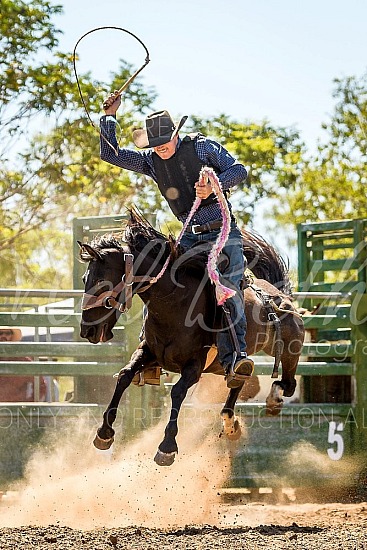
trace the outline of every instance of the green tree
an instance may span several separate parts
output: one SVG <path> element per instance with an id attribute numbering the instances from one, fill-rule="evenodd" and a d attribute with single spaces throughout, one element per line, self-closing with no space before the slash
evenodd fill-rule
<path id="1" fill-rule="evenodd" d="M 250 121 L 241 122 L 235 121 L 223 114 L 213 119 L 201 120 L 193 116 L 193 129 L 212 137 L 224 146 L 242 163 L 247 167 L 248 177 L 239 191 L 235 193 L 234 201 L 237 217 L 246 223 L 251 219 L 258 201 L 265 198 L 277 198 L 281 189 L 287 189 L 294 184 L 302 170 L 305 148 L 297 132 L 291 128 L 275 127 L 265 120 L 260 123 L 254 123 Z"/>
<path id="2" fill-rule="evenodd" d="M 274 215 L 279 223 L 294 226 L 298 223 L 338 219 L 367 217 L 366 183 L 367 177 L 367 73 L 360 78 L 352 77 L 334 80 L 335 86 L 333 96 L 336 100 L 334 111 L 329 121 L 322 126 L 326 133 L 327 138 L 325 142 L 319 145 L 317 154 L 310 158 L 296 178 L 290 184 L 285 195 L 282 191 L 282 198 L 274 209 Z"/>
<path id="3" fill-rule="evenodd" d="M 128 175 L 101 162 L 98 155 L 98 129 L 91 126 L 82 107 L 74 76 L 72 55 L 56 51 L 60 31 L 52 24 L 52 18 L 63 10 L 44 0 L 27 2 L 2 0 L 0 26 L 1 33 L 0 74 L 0 135 L 1 139 L 0 160 L 0 261 L 2 269 L 2 284 L 6 286 L 31 285 L 52 286 L 54 281 L 60 286 L 71 286 L 70 269 L 64 268 L 71 265 L 71 235 L 64 232 L 74 216 L 120 212 L 125 201 L 134 190 Z M 110 85 L 93 80 L 90 74 L 80 75 L 83 97 L 88 98 L 88 109 L 92 114 L 99 113 L 102 100 L 110 89 L 121 85 L 131 73 L 132 67 L 122 61 L 119 72 L 112 76 Z M 155 97 L 152 90 L 144 91 L 137 78 L 124 95 L 126 109 L 120 123 L 131 127 L 133 110 L 144 110 Z M 63 278 L 60 274 L 59 247 L 61 231 L 69 242 L 61 247 L 62 253 L 69 255 L 64 261 Z M 40 257 L 45 263 L 45 270 L 40 267 Z M 37 130 L 45 127 L 43 133 Z"/>
<path id="4" fill-rule="evenodd" d="M 29 121 L 41 112 L 46 113 L 50 112 L 50 100 L 53 104 L 63 101 L 64 96 L 61 90 L 49 82 L 48 75 L 52 74 L 58 74 L 57 63 L 46 65 L 43 58 L 41 62 L 39 57 L 46 57 L 49 51 L 58 45 L 58 36 L 61 32 L 56 29 L 51 19 L 62 11 L 61 6 L 52 4 L 45 0 L 35 0 L 31 2 L 25 2 L 18 0 L 0 0 L 0 95 L 1 147 L 0 154 L 2 161 L 6 153 L 15 140 L 19 140 L 20 134 L 27 132 Z M 64 60 L 62 55 L 60 61 Z"/>

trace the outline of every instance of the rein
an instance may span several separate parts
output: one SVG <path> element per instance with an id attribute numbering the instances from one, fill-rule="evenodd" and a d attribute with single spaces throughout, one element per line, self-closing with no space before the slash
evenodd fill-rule
<path id="1" fill-rule="evenodd" d="M 140 276 L 134 275 L 133 268 L 134 256 L 130 253 L 124 253 L 125 271 L 120 282 L 110 291 L 106 291 L 98 295 L 85 293 L 83 295 L 81 305 L 81 310 L 86 310 L 98 307 L 104 307 L 108 309 L 117 309 L 120 313 L 125 313 L 131 308 L 133 292 L 132 286 L 134 283 L 147 282 L 148 284 L 141 289 L 140 292 L 147 290 L 150 286 L 154 284 L 162 277 L 166 270 L 172 257 L 172 253 L 169 254 L 162 268 L 156 276 L 142 275 Z M 228 238 L 230 230 L 230 212 L 218 178 L 213 169 L 207 167 L 203 167 L 200 172 L 199 179 L 199 185 L 204 186 L 208 178 L 211 183 L 213 190 L 217 197 L 221 209 L 223 222 L 220 233 L 209 255 L 207 266 L 209 277 L 212 282 L 216 287 L 216 294 L 218 305 L 223 305 L 226 300 L 235 294 L 235 291 L 226 287 L 219 282 L 219 275 L 216 268 L 216 262 Z M 174 246 L 174 250 L 176 250 L 194 214 L 199 207 L 201 202 L 201 198 L 196 198 L 178 237 Z M 125 290 L 124 302 L 119 301 L 117 297 Z"/>
<path id="2" fill-rule="evenodd" d="M 209 180 L 216 195 L 221 210 L 223 222 L 220 233 L 209 255 L 207 266 L 209 277 L 212 282 L 216 287 L 216 293 L 218 305 L 222 305 L 228 298 L 235 295 L 235 291 L 226 287 L 220 283 L 218 272 L 216 268 L 216 262 L 228 238 L 230 230 L 230 214 L 227 202 L 224 196 L 220 182 L 214 170 L 204 165 L 200 172 L 198 182 L 199 186 L 205 186 L 207 178 Z M 201 204 L 201 198 L 196 198 L 177 239 L 175 243 L 174 250 L 176 250 L 194 214 Z M 171 257 L 171 253 L 166 260 L 164 265 L 158 275 L 152 280 L 150 284 L 156 283 L 163 274 L 168 266 Z"/>

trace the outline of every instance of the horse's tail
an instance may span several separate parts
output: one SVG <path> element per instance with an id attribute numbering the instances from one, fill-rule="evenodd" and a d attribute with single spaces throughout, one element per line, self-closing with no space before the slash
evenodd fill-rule
<path id="1" fill-rule="evenodd" d="M 256 278 L 263 279 L 269 282 L 282 292 L 288 295 L 292 293 L 288 269 L 284 260 L 272 245 L 255 232 L 247 230 L 242 230 L 244 254 L 248 263 L 248 269 L 253 273 Z"/>

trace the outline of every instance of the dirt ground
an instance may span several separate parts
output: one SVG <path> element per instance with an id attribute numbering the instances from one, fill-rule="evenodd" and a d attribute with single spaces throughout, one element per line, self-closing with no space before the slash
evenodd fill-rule
<path id="1" fill-rule="evenodd" d="M 249 549 L 282 550 L 299 548 L 307 550 L 337 550 L 359 550 L 367 548 L 367 503 L 347 503 L 272 505 L 257 502 L 240 505 L 223 505 L 218 508 L 218 525 L 188 525 L 183 527 L 165 529 L 144 527 L 133 525 L 128 527 L 108 529 L 80 530 L 60 525 L 30 526 L 0 529 L 0 550 L 47 549 L 82 549 L 95 550 L 112 548 L 121 549 L 158 550 L 199 549 Z"/>
<path id="2" fill-rule="evenodd" d="M 131 443 L 116 440 L 112 452 L 96 451 L 91 443 L 96 429 L 81 421 L 63 434 L 57 430 L 54 443 L 49 436 L 34 452 L 21 482 L 9 488 L 0 501 L 0 550 L 84 549 L 89 550 L 117 549 L 158 550 L 222 549 L 283 550 L 291 549 L 314 550 L 367 550 L 367 487 L 360 487 L 358 497 L 350 495 L 342 501 L 334 492 L 326 498 L 322 491 L 316 500 L 311 494 L 300 494 L 284 488 L 278 493 L 223 491 L 231 469 L 231 458 L 236 446 L 246 445 L 246 431 L 238 442 L 228 445 L 210 418 L 207 427 L 205 415 L 181 423 L 178 439 L 180 450 L 172 467 L 164 468 L 155 465 L 153 458 L 164 429 L 164 423 L 147 430 Z M 284 465 L 285 472 L 293 467 L 292 459 L 304 460 L 307 467 L 313 462 L 322 470 L 326 465 L 316 449 L 298 446 Z M 118 435 L 122 434 L 123 426 L 117 425 Z"/>

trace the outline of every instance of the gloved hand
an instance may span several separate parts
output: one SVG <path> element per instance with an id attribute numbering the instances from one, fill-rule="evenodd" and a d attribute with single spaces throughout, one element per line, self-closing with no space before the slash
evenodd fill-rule
<path id="1" fill-rule="evenodd" d="M 204 199 L 208 198 L 212 193 L 213 192 L 211 184 L 208 178 L 205 178 L 205 181 L 199 181 L 195 183 L 196 195 L 197 198 Z"/>
<path id="2" fill-rule="evenodd" d="M 121 104 L 121 96 L 118 91 L 119 90 L 115 90 L 115 91 L 111 93 L 103 103 L 103 108 L 104 110 L 106 115 L 115 115 L 118 109 Z"/>

